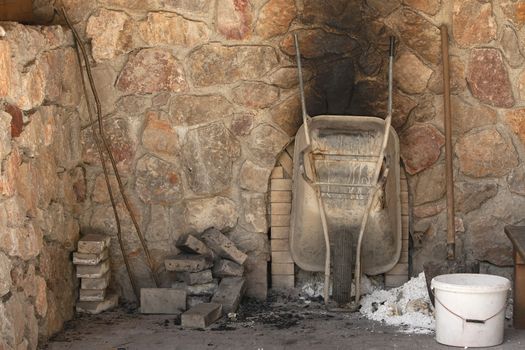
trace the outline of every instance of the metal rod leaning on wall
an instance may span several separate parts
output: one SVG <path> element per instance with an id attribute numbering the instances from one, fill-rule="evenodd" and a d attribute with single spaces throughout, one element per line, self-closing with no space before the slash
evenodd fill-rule
<path id="1" fill-rule="evenodd" d="M 85 47 L 82 42 L 78 33 L 71 23 L 64 7 L 61 7 L 62 14 L 67 24 L 72 31 L 75 39 L 82 53 L 85 63 L 86 71 L 95 102 L 99 129 L 100 138 L 110 160 L 118 185 L 119 190 L 122 196 L 123 201 L 132 221 L 142 246 L 153 278 L 157 287 L 160 285 L 149 250 L 145 241 L 142 233 L 125 192 L 123 183 L 118 170 L 116 162 L 113 156 L 104 132 L 102 120 L 102 116 L 101 105 L 92 74 L 88 56 Z"/>

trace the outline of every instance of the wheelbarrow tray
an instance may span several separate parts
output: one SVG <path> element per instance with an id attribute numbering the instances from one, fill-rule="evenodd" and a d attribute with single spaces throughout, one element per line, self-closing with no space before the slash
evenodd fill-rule
<path id="1" fill-rule="evenodd" d="M 331 183 L 346 183 L 354 181 L 356 177 L 371 177 L 374 161 L 370 155 L 379 154 L 384 126 L 384 120 L 376 117 L 323 115 L 312 118 L 309 125 L 313 145 L 324 154 L 332 154 L 330 160 L 324 160 L 323 156 L 318 154 L 316 164 L 320 165 L 317 169 L 320 181 L 329 179 Z M 362 272 L 371 275 L 377 275 L 391 270 L 400 258 L 402 238 L 401 224 L 399 141 L 395 130 L 391 128 L 385 153 L 385 157 L 389 172 L 384 187 L 381 205 L 371 211 L 363 241 L 362 254 Z M 303 270 L 323 272 L 325 265 L 325 244 L 318 203 L 315 190 L 302 176 L 299 158 L 307 146 L 303 125 L 297 133 L 295 141 L 293 178 L 293 193 L 290 238 L 289 236 L 291 254 L 295 263 Z M 344 230 L 353 235 L 353 250 L 356 246 L 359 227 L 366 205 L 367 194 L 360 188 L 329 186 L 320 186 L 329 227 L 330 243 L 336 230 Z M 361 171 L 356 176 L 345 172 L 345 160 L 351 166 L 362 161 Z M 337 155 L 342 153 L 341 163 L 337 163 Z"/>

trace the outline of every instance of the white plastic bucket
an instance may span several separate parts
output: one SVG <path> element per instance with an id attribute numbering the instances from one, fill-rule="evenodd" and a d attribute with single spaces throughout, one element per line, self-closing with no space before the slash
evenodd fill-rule
<path id="1" fill-rule="evenodd" d="M 436 341 L 445 345 L 463 347 L 486 347 L 499 345 L 503 342 L 504 324 L 504 319 L 507 300 L 507 294 L 512 284 L 508 279 L 498 276 L 482 274 L 449 274 L 437 276 L 431 280 L 431 288 L 434 293 L 435 299 Z"/>

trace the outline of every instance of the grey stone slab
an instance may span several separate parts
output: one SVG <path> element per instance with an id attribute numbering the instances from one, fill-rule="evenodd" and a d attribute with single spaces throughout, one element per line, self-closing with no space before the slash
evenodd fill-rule
<path id="1" fill-rule="evenodd" d="M 95 254 L 99 254 L 103 252 L 110 244 L 110 236 L 105 235 L 101 234 L 88 234 L 80 238 L 77 249 L 78 253 Z"/>
<path id="2" fill-rule="evenodd" d="M 242 277 L 244 273 L 244 267 L 232 261 L 225 259 L 221 259 L 220 261 L 216 262 L 213 268 L 213 276 L 222 278 L 225 277 Z"/>
<path id="3" fill-rule="evenodd" d="M 180 254 L 172 258 L 165 260 L 165 266 L 167 271 L 186 272 L 197 272 L 208 269 L 212 266 L 213 263 L 211 259 L 201 255 Z"/>
<path id="4" fill-rule="evenodd" d="M 78 265 L 96 265 L 105 260 L 109 257 L 109 249 L 105 248 L 102 252 L 98 254 L 94 254 L 74 252 L 73 255 L 73 264 Z"/>
<path id="5" fill-rule="evenodd" d="M 238 249 L 232 241 L 218 230 L 213 228 L 212 228 L 205 231 L 201 237 L 208 247 L 213 250 L 216 254 L 224 258 L 232 260 L 241 265 L 243 265 L 247 258 L 247 255 Z"/>
<path id="6" fill-rule="evenodd" d="M 205 303 L 209 303 L 211 298 L 210 296 L 188 296 L 187 299 L 187 308 L 188 310 L 196 306 L 197 305 Z"/>
<path id="7" fill-rule="evenodd" d="M 108 287 L 110 279 L 110 273 L 108 270 L 102 277 L 98 278 L 82 278 L 81 281 L 81 289 L 104 289 Z"/>
<path id="8" fill-rule="evenodd" d="M 165 288 L 141 288 L 141 313 L 146 314 L 179 314 L 186 309 L 186 291 L 181 289 Z"/>
<path id="9" fill-rule="evenodd" d="M 79 300 L 82 301 L 104 301 L 106 294 L 106 290 L 104 289 L 80 289 L 79 296 Z"/>
<path id="10" fill-rule="evenodd" d="M 77 302 L 76 307 L 76 311 L 82 313 L 95 314 L 99 314 L 105 311 L 112 309 L 118 305 L 118 295 L 114 293 L 109 293 L 103 301 L 81 301 Z"/>
<path id="11" fill-rule="evenodd" d="M 220 284 L 218 289 L 212 298 L 212 303 L 217 303 L 222 305 L 224 313 L 229 313 L 236 312 L 240 303 L 246 288 L 246 282 L 245 278 L 234 277 L 223 278 Z"/>
<path id="12" fill-rule="evenodd" d="M 213 279 L 212 271 L 208 269 L 209 270 L 205 270 L 198 272 L 182 272 L 181 275 L 182 280 L 188 285 L 193 285 L 210 283 L 214 280 Z"/>
<path id="13" fill-rule="evenodd" d="M 183 236 L 177 241 L 176 246 L 182 250 L 188 252 L 202 255 L 211 256 L 212 252 L 203 242 L 192 235 Z"/>
<path id="14" fill-rule="evenodd" d="M 77 278 L 99 278 L 103 277 L 105 273 L 109 271 L 110 266 L 109 263 L 109 259 L 108 259 L 97 265 L 78 265 L 76 268 L 76 274 Z"/>
<path id="15" fill-rule="evenodd" d="M 195 328 L 199 329 L 207 327 L 219 319 L 222 315 L 222 307 L 220 304 L 210 303 L 204 303 L 195 306 L 191 309 L 182 314 L 181 321 L 182 327 L 187 328 Z"/>
<path id="16" fill-rule="evenodd" d="M 218 287 L 218 280 L 214 279 L 211 283 L 192 285 L 188 285 L 183 282 L 177 282 L 172 285 L 172 288 L 176 289 L 185 290 L 187 293 L 187 295 L 196 296 L 209 296 L 213 295 L 216 291 Z"/>

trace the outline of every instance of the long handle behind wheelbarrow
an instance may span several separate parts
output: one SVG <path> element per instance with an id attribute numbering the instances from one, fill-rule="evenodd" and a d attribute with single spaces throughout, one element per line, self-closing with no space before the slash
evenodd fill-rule
<path id="1" fill-rule="evenodd" d="M 303 170 L 303 177 L 307 179 L 307 183 L 313 188 L 316 194 L 325 243 L 325 267 L 324 272 L 325 278 L 323 295 L 325 304 L 328 303 L 330 276 L 330 264 L 331 256 L 328 226 L 324 204 L 322 200 L 320 186 L 316 184 L 317 182 L 317 174 L 313 162 L 311 150 L 311 138 L 309 128 L 309 122 L 311 118 L 307 113 L 304 88 L 301 57 L 297 33 L 294 37 L 298 70 L 299 82 L 304 133 L 307 146 L 301 152 L 298 158 L 302 160 Z M 312 181 L 306 174 L 306 163 L 308 163 L 312 177 Z M 305 161 L 305 156 L 308 156 L 308 162 Z"/>
<path id="2" fill-rule="evenodd" d="M 372 179 L 374 186 L 369 194 L 367 203 L 361 224 L 360 229 L 357 246 L 355 273 L 355 304 L 358 308 L 360 297 L 361 260 L 361 255 L 362 241 L 367 224 L 372 204 L 375 199 L 382 182 L 379 181 L 379 175 L 382 167 L 385 150 L 387 146 L 390 130 L 392 115 L 392 104 L 393 82 L 393 65 L 395 50 L 395 39 L 392 35 L 390 38 L 389 62 L 388 75 L 388 111 L 386 119 L 385 117 L 383 140 L 379 155 L 378 160 L 375 166 L 374 176 Z"/>

